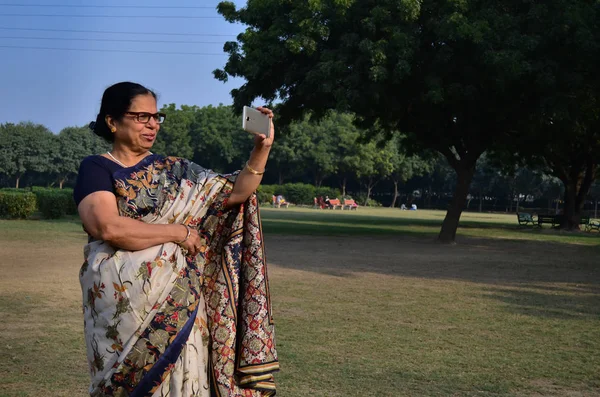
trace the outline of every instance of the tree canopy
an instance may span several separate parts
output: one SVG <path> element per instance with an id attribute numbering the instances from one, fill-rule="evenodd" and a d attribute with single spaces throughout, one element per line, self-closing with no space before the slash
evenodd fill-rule
<path id="1" fill-rule="evenodd" d="M 229 76 L 245 78 L 246 82 L 232 93 L 235 109 L 239 108 L 259 97 L 280 103 L 278 112 L 284 121 L 300 119 L 307 110 L 317 116 L 323 116 L 331 109 L 355 114 L 357 125 L 389 134 L 401 132 L 419 148 L 432 149 L 444 155 L 457 174 L 456 189 L 439 237 L 443 241 L 453 241 L 479 157 L 486 151 L 501 147 L 511 147 L 516 139 L 522 142 L 537 136 L 529 124 L 522 122 L 538 115 L 538 120 L 549 120 L 540 103 L 552 99 L 538 82 L 548 75 L 549 62 L 562 57 L 561 50 L 544 52 L 558 29 L 593 30 L 597 23 L 598 2 L 553 0 L 549 4 L 518 0 L 490 0 L 468 1 L 444 0 L 390 0 L 290 2 L 286 0 L 252 0 L 238 10 L 232 2 L 221 2 L 217 9 L 229 21 L 247 25 L 246 30 L 224 47 L 230 58 L 223 68 L 215 71 L 215 77 L 225 81 Z M 557 62 L 551 76 L 577 75 L 578 62 Z M 556 11 L 565 18 L 555 18 L 555 30 L 547 31 L 546 13 Z M 583 58 L 581 46 L 568 55 Z M 586 37 L 582 39 L 589 50 L 597 51 Z"/>

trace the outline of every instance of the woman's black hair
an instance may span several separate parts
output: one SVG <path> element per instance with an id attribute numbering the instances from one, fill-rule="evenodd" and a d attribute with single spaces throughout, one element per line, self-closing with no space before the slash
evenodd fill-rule
<path id="1" fill-rule="evenodd" d="M 137 83 L 129 82 L 120 82 L 108 87 L 104 92 L 102 99 L 100 111 L 97 116 L 96 121 L 90 123 L 89 128 L 97 135 L 109 142 L 114 142 L 114 136 L 106 122 L 106 116 L 110 116 L 115 120 L 119 121 L 129 109 L 134 98 L 140 95 L 151 95 L 156 99 L 157 97 L 155 93 L 149 89 Z"/>

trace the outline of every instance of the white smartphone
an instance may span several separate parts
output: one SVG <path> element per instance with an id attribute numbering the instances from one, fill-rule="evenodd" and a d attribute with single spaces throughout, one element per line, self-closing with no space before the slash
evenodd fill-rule
<path id="1" fill-rule="evenodd" d="M 242 126 L 244 130 L 250 133 L 257 135 L 264 134 L 268 139 L 270 136 L 270 120 L 268 115 L 264 114 L 258 110 L 244 105 L 243 110 L 243 119 Z"/>

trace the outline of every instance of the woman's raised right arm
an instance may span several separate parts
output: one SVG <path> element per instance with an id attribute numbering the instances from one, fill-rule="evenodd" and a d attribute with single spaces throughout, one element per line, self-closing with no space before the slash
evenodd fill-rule
<path id="1" fill-rule="evenodd" d="M 86 196 L 79 204 L 78 211 L 86 231 L 96 239 L 105 241 L 114 247 L 132 251 L 142 250 L 150 247 L 170 242 L 179 242 L 186 238 L 188 231 L 184 225 L 178 224 L 148 224 L 141 221 L 119 215 L 115 196 L 112 192 L 104 191 L 97 191 Z M 197 231 L 191 228 L 190 236 L 182 245 L 191 255 L 195 255 L 200 247 L 200 240 Z"/>

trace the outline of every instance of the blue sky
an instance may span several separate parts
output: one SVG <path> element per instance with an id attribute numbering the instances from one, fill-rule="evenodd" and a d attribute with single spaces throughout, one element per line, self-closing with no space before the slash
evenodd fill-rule
<path id="1" fill-rule="evenodd" d="M 129 2 L 86 0 L 22 0 L 0 1 L 0 123 L 27 121 L 44 124 L 55 133 L 67 126 L 85 125 L 96 118 L 104 88 L 116 82 L 128 80 L 141 83 L 156 91 L 159 96 L 159 105 L 171 103 L 202 106 L 233 103 L 229 92 L 244 83 L 242 79 L 234 79 L 225 84 L 213 78 L 212 71 L 225 65 L 227 58 L 222 49 L 224 41 L 235 40 L 236 35 L 243 30 L 243 26 L 227 23 L 216 11 L 217 0 L 182 0 L 164 1 L 156 0 Z M 188 16 L 217 17 L 199 19 L 167 18 L 167 16 Z M 83 31 L 130 32 L 130 33 L 109 33 L 71 32 Z M 196 41 L 217 43 L 176 43 L 172 41 Z M 167 52 L 210 54 L 214 55 L 171 54 Z M 246 1 L 234 0 L 238 6 L 243 6 Z M 210 7 L 205 9 L 179 8 L 174 7 Z M 159 33 L 186 34 L 180 35 L 164 35 Z"/>

